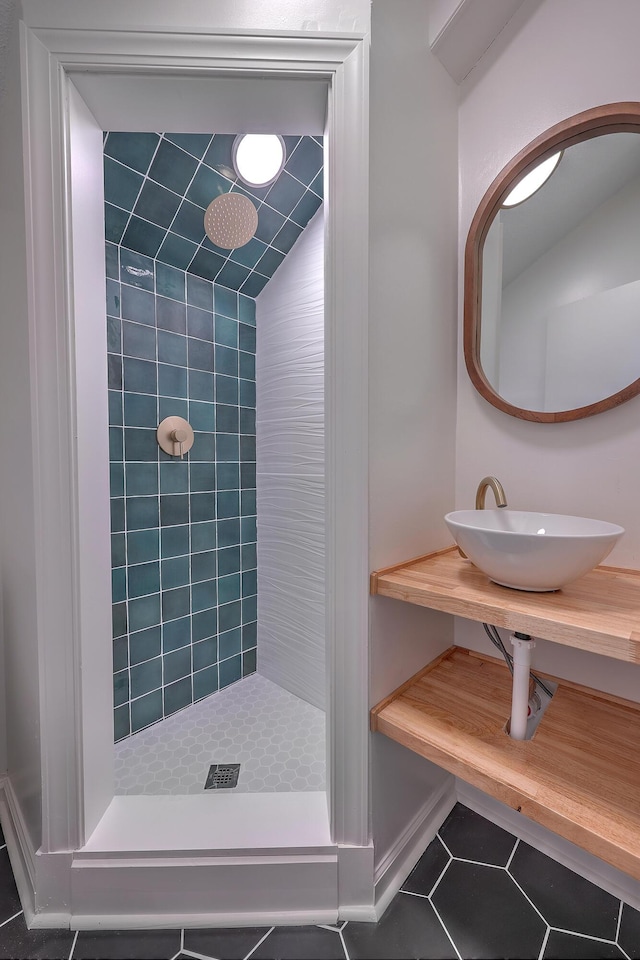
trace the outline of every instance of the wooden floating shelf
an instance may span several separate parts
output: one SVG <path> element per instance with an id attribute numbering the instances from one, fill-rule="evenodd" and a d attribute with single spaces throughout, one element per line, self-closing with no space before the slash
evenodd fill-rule
<path id="1" fill-rule="evenodd" d="M 640 705 L 562 680 L 531 741 L 514 741 L 503 730 L 510 713 L 511 679 L 504 663 L 454 646 L 371 711 L 371 727 L 442 767 L 640 881 Z"/>
<path id="2" fill-rule="evenodd" d="M 371 574 L 371 593 L 390 597 L 467 618 L 522 632 L 551 641 L 634 663 L 640 663 L 640 571 L 601 566 L 557 592 L 537 593 L 515 590 L 495 584 L 468 560 L 461 558 L 456 546 L 398 565 Z"/>

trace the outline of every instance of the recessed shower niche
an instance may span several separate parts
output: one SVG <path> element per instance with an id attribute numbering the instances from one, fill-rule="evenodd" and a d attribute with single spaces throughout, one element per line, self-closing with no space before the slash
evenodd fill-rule
<path id="1" fill-rule="evenodd" d="M 211 764 L 241 764 L 236 792 L 321 790 L 325 787 L 324 526 L 323 150 L 321 137 L 284 136 L 286 163 L 275 180 L 262 188 L 241 183 L 233 167 L 234 134 L 136 133 L 106 132 L 104 152 L 112 556 L 114 714 L 116 794 L 202 793 Z M 205 233 L 205 213 L 214 199 L 226 195 L 248 198 L 258 214 L 254 236 L 237 248 L 218 247 Z M 166 417 L 183 417 L 194 430 L 193 447 L 182 456 L 161 450 L 155 433 Z"/>

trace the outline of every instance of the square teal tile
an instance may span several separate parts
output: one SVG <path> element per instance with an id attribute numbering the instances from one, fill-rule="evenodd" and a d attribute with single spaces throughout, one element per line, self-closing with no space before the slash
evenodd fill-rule
<path id="1" fill-rule="evenodd" d="M 133 358 L 125 358 L 123 361 L 123 369 L 124 387 L 125 391 L 155 395 L 158 389 L 158 372 L 156 363 Z"/>
<path id="2" fill-rule="evenodd" d="M 124 670 L 113 674 L 113 686 L 114 706 L 120 706 L 128 701 L 129 697 L 129 670 Z"/>
<path id="3" fill-rule="evenodd" d="M 165 527 L 188 524 L 189 520 L 189 498 L 187 494 L 162 494 L 160 498 L 160 521 L 163 528 Z"/>
<path id="4" fill-rule="evenodd" d="M 168 416 L 179 416 L 188 420 L 188 407 L 187 400 L 183 398 L 165 397 L 158 397 L 158 421 L 160 422 Z M 164 462 L 180 463 L 179 458 L 171 457 Z"/>
<path id="5" fill-rule="evenodd" d="M 183 557 L 171 558 L 162 561 L 161 570 L 162 583 L 163 589 L 167 589 L 184 585 L 189 583 L 190 577 L 190 565 L 188 556 L 181 556 Z"/>
<path id="6" fill-rule="evenodd" d="M 126 486 L 127 496 L 153 496 L 157 494 L 158 490 L 158 467 L 156 463 L 140 462 L 131 462 L 126 464 Z"/>
<path id="7" fill-rule="evenodd" d="M 240 408 L 240 434 L 250 434 L 255 435 L 256 431 L 256 412 L 255 408 Z"/>
<path id="8" fill-rule="evenodd" d="M 104 151 L 107 156 L 112 157 L 124 164 L 143 174 L 147 172 L 160 138 L 158 134 L 151 133 L 110 132 L 107 136 Z"/>
<path id="9" fill-rule="evenodd" d="M 187 368 L 160 363 L 158 366 L 158 390 L 160 395 L 170 397 L 186 398 L 187 394 Z"/>
<path id="10" fill-rule="evenodd" d="M 126 567 L 117 567 L 112 569 L 112 602 L 115 604 L 120 603 L 126 600 Z"/>
<path id="11" fill-rule="evenodd" d="M 239 464 L 236 462 L 221 462 L 216 465 L 216 481 L 218 490 L 236 490 L 240 488 L 240 481 Z"/>
<path id="12" fill-rule="evenodd" d="M 164 653 L 179 649 L 191 643 L 191 618 L 186 616 L 172 621 L 167 622 L 162 625 L 162 648 Z"/>
<path id="13" fill-rule="evenodd" d="M 155 529 L 143 529 L 135 531 L 131 531 L 126 534 L 127 552 L 128 564 L 143 563 L 157 559 L 159 555 L 159 531 L 156 527 Z"/>
<path id="14" fill-rule="evenodd" d="M 212 433 L 207 433 L 200 431 L 196 431 L 194 441 L 194 445 L 189 453 L 189 460 L 203 462 L 212 463 L 215 459 L 215 435 Z M 218 414 L 218 407 L 216 404 L 216 418 Z"/>
<path id="15" fill-rule="evenodd" d="M 248 352 L 256 354 L 256 329 L 244 323 L 240 323 L 239 326 L 239 349 Z"/>
<path id="16" fill-rule="evenodd" d="M 192 584 L 192 612 L 195 613 L 214 607 L 217 603 L 217 579 L 211 579 Z"/>
<path id="17" fill-rule="evenodd" d="M 124 498 L 112 498 L 110 501 L 110 512 L 111 532 L 116 533 L 125 529 Z"/>
<path id="18" fill-rule="evenodd" d="M 225 491 L 217 493 L 216 512 L 218 520 L 239 517 L 240 513 L 240 497 L 238 489 L 231 491 Z"/>
<path id="19" fill-rule="evenodd" d="M 251 570 L 242 572 L 242 593 L 243 597 L 246 597 L 257 594 L 257 570 Z"/>
<path id="20" fill-rule="evenodd" d="M 257 506 L 256 501 L 256 490 L 241 490 L 241 510 L 243 516 L 248 516 L 255 515 Z"/>
<path id="21" fill-rule="evenodd" d="M 121 316 L 121 285 L 117 282 L 107 278 L 106 285 L 106 309 L 107 315 L 117 318 Z"/>
<path id="22" fill-rule="evenodd" d="M 223 257 L 211 251 L 201 247 L 194 256 L 189 265 L 189 271 L 194 274 L 202 278 L 210 280 L 214 280 L 226 262 Z"/>
<path id="23" fill-rule="evenodd" d="M 158 625 L 133 633 L 129 634 L 129 652 L 131 665 L 135 665 L 160 656 L 161 652 L 161 627 Z"/>
<path id="24" fill-rule="evenodd" d="M 168 231 L 157 253 L 157 260 L 183 271 L 186 270 L 198 250 L 198 246 L 194 243 L 169 231 Z"/>
<path id="25" fill-rule="evenodd" d="M 122 323 L 120 319 L 115 317 L 107 317 L 107 352 L 117 354 L 122 354 Z"/>
<path id="26" fill-rule="evenodd" d="M 209 402 L 190 400 L 189 407 L 189 420 L 194 431 L 205 432 L 213 432 L 215 429 L 215 407 L 213 402 Z M 193 377 L 190 371 L 190 379 Z"/>
<path id="27" fill-rule="evenodd" d="M 164 263 L 156 262 L 156 294 L 160 297 L 170 298 L 175 301 L 185 301 L 185 285 L 186 279 L 184 271 L 180 270 Z"/>
<path id="28" fill-rule="evenodd" d="M 151 180 L 146 180 L 138 197 L 134 209 L 135 215 L 153 224 L 166 228 L 170 226 L 181 202 L 181 198 L 171 191 Z"/>
<path id="29" fill-rule="evenodd" d="M 256 361 L 255 354 L 251 353 L 239 352 L 239 377 L 245 379 L 250 379 L 255 382 L 256 372 Z"/>
<path id="30" fill-rule="evenodd" d="M 214 301 L 215 313 L 234 319 L 238 319 L 238 295 L 235 291 L 214 285 Z"/>
<path id="31" fill-rule="evenodd" d="M 162 494 L 168 494 L 187 493 L 189 485 L 189 467 L 187 461 L 174 458 L 171 460 L 160 464 L 160 489 Z"/>
<path id="32" fill-rule="evenodd" d="M 229 191 L 231 184 L 217 173 L 205 166 L 201 166 L 198 170 L 186 193 L 188 199 L 205 210 L 214 198 Z"/>
<path id="33" fill-rule="evenodd" d="M 213 312 L 213 286 L 210 282 L 191 275 L 187 275 L 187 304 L 198 307 L 210 312 Z"/>
<path id="34" fill-rule="evenodd" d="M 239 379 L 239 391 L 240 405 L 250 407 L 256 405 L 256 385 L 255 380 L 251 380 Z"/>
<path id="35" fill-rule="evenodd" d="M 213 343 L 189 337 L 188 340 L 188 364 L 190 368 L 212 372 L 214 369 L 214 350 Z"/>
<path id="36" fill-rule="evenodd" d="M 255 298 L 260 294 L 270 279 L 254 271 L 249 276 L 244 282 L 241 287 L 242 293 Z"/>
<path id="37" fill-rule="evenodd" d="M 123 403 L 122 394 L 118 389 L 118 391 L 110 389 L 109 392 L 108 402 L 109 412 L 109 425 L 122 425 L 123 421 Z"/>
<path id="38" fill-rule="evenodd" d="M 218 576 L 223 576 L 227 574 L 234 573 L 240 570 L 241 554 L 239 546 L 232 546 L 218 550 Z"/>
<path id="39" fill-rule="evenodd" d="M 241 487 L 244 489 L 251 489 L 256 487 L 256 462 L 243 461 L 240 467 Z"/>
<path id="40" fill-rule="evenodd" d="M 219 656 L 220 661 L 228 659 L 230 657 L 235 656 L 241 652 L 241 628 L 237 627 L 231 630 L 221 633 L 218 638 Z"/>
<path id="41" fill-rule="evenodd" d="M 216 433 L 216 460 L 218 463 L 230 461 L 238 463 L 240 456 L 240 448 L 239 437 L 237 434 L 225 433 Z"/>
<path id="42" fill-rule="evenodd" d="M 239 320 L 250 325 L 255 326 L 256 324 L 256 305 L 254 299 L 241 294 L 238 295 L 238 316 Z"/>
<path id="43" fill-rule="evenodd" d="M 126 554 L 125 533 L 115 533 L 111 535 L 111 559 L 112 567 L 124 566 L 126 562 Z"/>
<path id="44" fill-rule="evenodd" d="M 194 701 L 199 700 L 218 690 L 218 671 L 217 664 L 201 670 L 193 674 L 193 693 Z"/>
<path id="45" fill-rule="evenodd" d="M 123 247 L 120 250 L 120 265 L 119 278 L 122 283 L 150 291 L 154 291 L 155 269 L 153 259 Z"/>
<path id="46" fill-rule="evenodd" d="M 191 559 L 191 578 L 193 583 L 200 581 L 208 580 L 216 576 L 216 550 L 205 552 L 192 554 Z"/>
<path id="47" fill-rule="evenodd" d="M 213 341 L 214 316 L 212 312 L 191 305 L 187 307 L 187 332 L 190 337 L 201 339 L 209 341 Z"/>
<path id="48" fill-rule="evenodd" d="M 215 636 L 217 632 L 217 610 L 213 608 L 193 615 L 192 620 L 192 639 L 194 644 L 199 641 Z"/>
<path id="49" fill-rule="evenodd" d="M 251 596 L 242 599 L 242 619 L 244 623 L 248 623 L 257 620 L 257 596 Z"/>
<path id="50" fill-rule="evenodd" d="M 191 494 L 190 501 L 192 522 L 198 523 L 215 519 L 215 494 L 213 493 L 199 493 Z"/>
<path id="51" fill-rule="evenodd" d="M 192 523 L 191 530 L 191 545 L 193 552 L 200 552 L 215 549 L 216 545 L 216 525 L 215 521 L 208 521 L 204 522 Z"/>
<path id="52" fill-rule="evenodd" d="M 162 690 L 156 690 L 130 703 L 131 705 L 131 731 L 133 733 L 162 719 L 163 713 Z"/>
<path id="53" fill-rule="evenodd" d="M 125 427 L 124 433 L 125 449 L 125 456 L 127 461 L 138 461 L 157 462 L 159 449 L 157 441 L 156 429 L 150 428 Z"/>
<path id="54" fill-rule="evenodd" d="M 157 657 L 130 668 L 131 682 L 131 695 L 132 699 L 142 696 L 156 690 L 162 686 L 162 657 Z"/>
<path id="55" fill-rule="evenodd" d="M 123 670 L 129 666 L 129 637 L 117 637 L 113 642 L 113 672 L 116 673 L 120 670 Z"/>
<path id="56" fill-rule="evenodd" d="M 168 140 L 162 139 L 149 170 L 149 177 L 153 180 L 164 185 L 182 196 L 190 183 L 198 166 L 198 161 Z"/>
<path id="57" fill-rule="evenodd" d="M 186 332 L 186 307 L 184 303 L 164 297 L 156 297 L 156 320 L 158 329 L 184 335 Z"/>
<path id="58" fill-rule="evenodd" d="M 242 630 L 242 644 L 243 650 L 245 650 L 256 647 L 257 641 L 257 621 L 253 621 L 249 623 L 243 623 Z"/>
<path id="59" fill-rule="evenodd" d="M 189 527 L 185 525 L 172 527 L 163 528 L 161 532 L 161 555 L 164 560 L 164 558 L 189 554 Z"/>
<path id="60" fill-rule="evenodd" d="M 241 595 L 241 585 L 240 574 L 236 573 L 226 576 L 222 576 L 218 578 L 218 604 L 225 604 L 234 601 L 239 600 Z"/>
<path id="61" fill-rule="evenodd" d="M 118 498 L 124 496 L 124 465 L 122 462 L 110 462 L 110 496 L 113 498 Z"/>
<path id="62" fill-rule="evenodd" d="M 162 591 L 162 612 L 163 620 L 166 621 L 182 618 L 188 615 L 190 611 L 190 592 L 189 587 L 181 587 Z"/>
<path id="63" fill-rule="evenodd" d="M 187 366 L 187 340 L 186 336 L 168 331 L 159 330 L 157 334 L 157 357 L 159 362 L 183 366 Z"/>
<path id="64" fill-rule="evenodd" d="M 183 678 L 191 674 L 191 645 L 188 645 L 176 651 L 163 656 L 164 684 L 166 685 Z"/>
<path id="65" fill-rule="evenodd" d="M 218 402 L 216 405 L 216 428 L 219 433 L 237 433 L 239 428 L 239 414 L 238 407 L 234 405 L 223 404 Z"/>
<path id="66" fill-rule="evenodd" d="M 290 220 L 284 225 L 277 235 L 272 241 L 272 246 L 286 254 L 289 252 L 302 232 L 302 227 Z"/>
<path id="67" fill-rule="evenodd" d="M 119 245 L 125 229 L 129 217 L 129 212 L 119 208 L 119 207 L 109 203 L 105 203 L 105 239 Z"/>
<path id="68" fill-rule="evenodd" d="M 203 157 L 213 139 L 210 134 L 199 134 L 165 133 L 164 137 L 177 145 L 186 152 L 199 160 Z"/>
<path id="69" fill-rule="evenodd" d="M 123 461 L 123 429 L 120 427 L 109 427 L 109 457 L 110 461 Z"/>
<path id="70" fill-rule="evenodd" d="M 128 623 L 127 604 L 125 603 L 112 604 L 112 635 L 114 639 L 126 634 L 128 629 Z"/>
<path id="71" fill-rule="evenodd" d="M 257 554 L 256 543 L 251 543 L 249 544 L 242 544 L 241 548 L 242 568 L 246 570 L 254 568 L 257 566 Z"/>
<path id="72" fill-rule="evenodd" d="M 242 676 L 245 677 L 255 673 L 257 669 L 257 651 L 255 648 L 242 653 Z"/>
<path id="73" fill-rule="evenodd" d="M 254 267 L 268 249 L 267 245 L 254 237 L 247 243 L 231 252 L 231 259 L 235 262 L 239 263 L 246 267 L 250 268 Z"/>
<path id="74" fill-rule="evenodd" d="M 199 642 L 194 643 L 192 649 L 193 667 L 194 672 L 211 665 L 217 662 L 217 638 L 214 636 Z"/>
<path id="75" fill-rule="evenodd" d="M 160 568 L 158 560 L 146 563 L 129 565 L 127 569 L 128 595 L 130 599 L 160 592 Z"/>
<path id="76" fill-rule="evenodd" d="M 123 234 L 122 244 L 151 257 L 155 257 L 166 235 L 166 230 L 163 228 L 132 215 Z"/>
<path id="77" fill-rule="evenodd" d="M 238 321 L 221 315 L 215 314 L 215 321 L 214 339 L 216 344 L 237 348 L 238 344 Z"/>
<path id="78" fill-rule="evenodd" d="M 322 205 L 322 200 L 318 197 L 312 191 L 308 190 L 297 205 L 290 215 L 291 219 L 303 228 L 306 226 Z"/>
<path id="79" fill-rule="evenodd" d="M 199 245 L 205 237 L 204 221 L 205 209 L 195 204 L 188 200 L 184 199 L 181 203 L 177 214 L 171 226 L 173 232 Z"/>
<path id="80" fill-rule="evenodd" d="M 183 708 L 193 702 L 191 677 L 190 676 L 169 685 L 164 688 L 164 713 L 165 717 L 170 715 L 178 710 Z"/>
<path id="81" fill-rule="evenodd" d="M 222 548 L 235 545 L 240 543 L 240 522 L 238 519 L 218 520 L 217 529 L 218 546 Z"/>
<path id="82" fill-rule="evenodd" d="M 323 166 L 323 148 L 312 137 L 306 136 L 301 139 L 288 157 L 285 166 L 285 170 L 299 181 L 307 186 L 311 184 Z"/>
<path id="83" fill-rule="evenodd" d="M 114 742 L 117 742 L 130 735 L 130 727 L 129 704 L 114 709 Z"/>
<path id="84" fill-rule="evenodd" d="M 194 493 L 214 491 L 216 487 L 216 471 L 213 463 L 205 463 L 195 462 L 190 465 L 190 489 L 192 494 Z"/>
<path id="85" fill-rule="evenodd" d="M 219 271 L 216 276 L 216 283 L 230 288 L 237 291 L 241 285 L 249 276 L 251 272 L 249 268 L 236 263 L 231 260 L 227 260 Z"/>
<path id="86" fill-rule="evenodd" d="M 157 419 L 158 415 L 156 398 L 149 394 L 139 394 L 126 392 L 124 395 L 124 423 L 129 427 L 147 427 L 157 429 Z"/>
<path id="87" fill-rule="evenodd" d="M 193 400 L 197 400 L 211 402 L 214 400 L 214 376 L 212 372 L 189 370 L 188 386 L 189 398 Z"/>
<path id="88" fill-rule="evenodd" d="M 240 625 L 242 618 L 241 613 L 242 607 L 240 601 L 234 601 L 218 606 L 218 616 L 219 632 L 221 633 Z"/>
<path id="89" fill-rule="evenodd" d="M 265 276 L 271 277 L 284 260 L 285 256 L 282 252 L 269 247 L 256 265 L 256 270 Z"/>
<path id="90" fill-rule="evenodd" d="M 219 684 L 221 689 L 242 678 L 242 661 L 241 654 L 220 662 L 218 666 L 219 676 Z"/>
<path id="91" fill-rule="evenodd" d="M 263 204 L 258 211 L 258 225 L 255 236 L 266 244 L 270 244 L 286 222 L 285 217 L 269 207 Z"/>
<path id="92" fill-rule="evenodd" d="M 217 403 L 236 406 L 239 401 L 239 390 L 237 377 L 227 376 L 215 373 L 215 395 Z"/>
<path id="93" fill-rule="evenodd" d="M 123 356 L 152 361 L 156 359 L 156 329 L 141 324 L 124 320 L 122 324 Z"/>
<path id="94" fill-rule="evenodd" d="M 160 623 L 160 595 L 157 594 L 128 601 L 129 630 L 134 631 L 141 630 Z"/>
<path id="95" fill-rule="evenodd" d="M 104 181 L 105 201 L 124 209 L 130 211 L 132 208 L 143 182 L 143 177 L 138 173 L 108 157 L 104 159 Z"/>

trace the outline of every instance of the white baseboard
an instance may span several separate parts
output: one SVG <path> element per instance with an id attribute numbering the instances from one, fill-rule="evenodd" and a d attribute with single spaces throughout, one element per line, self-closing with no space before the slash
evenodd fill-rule
<path id="1" fill-rule="evenodd" d="M 379 864 L 375 873 L 375 919 L 380 919 L 394 897 L 420 858 L 426 847 L 434 838 L 437 832 L 456 802 L 455 778 L 447 777 L 438 790 L 434 791 Z"/>
<path id="2" fill-rule="evenodd" d="M 27 926 L 31 928 L 35 916 L 36 854 L 23 818 L 20 807 L 9 779 L 6 775 L 0 783 L 0 820 L 5 838 L 9 857 Z"/>
<path id="3" fill-rule="evenodd" d="M 457 779 L 455 788 L 458 801 L 584 878 L 590 881 L 636 909 L 640 910 L 640 886 L 637 881 L 579 847 L 467 783 Z"/>

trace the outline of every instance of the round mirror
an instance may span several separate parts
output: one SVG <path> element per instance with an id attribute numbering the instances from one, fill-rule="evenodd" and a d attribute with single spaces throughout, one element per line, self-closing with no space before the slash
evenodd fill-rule
<path id="1" fill-rule="evenodd" d="M 494 181 L 481 202 L 470 229 L 465 258 L 464 349 L 468 372 L 476 388 L 491 404 L 516 417 L 543 422 L 576 420 L 609 409 L 640 393 L 640 102 L 611 104 L 582 113 L 550 129 L 517 155 Z"/>

